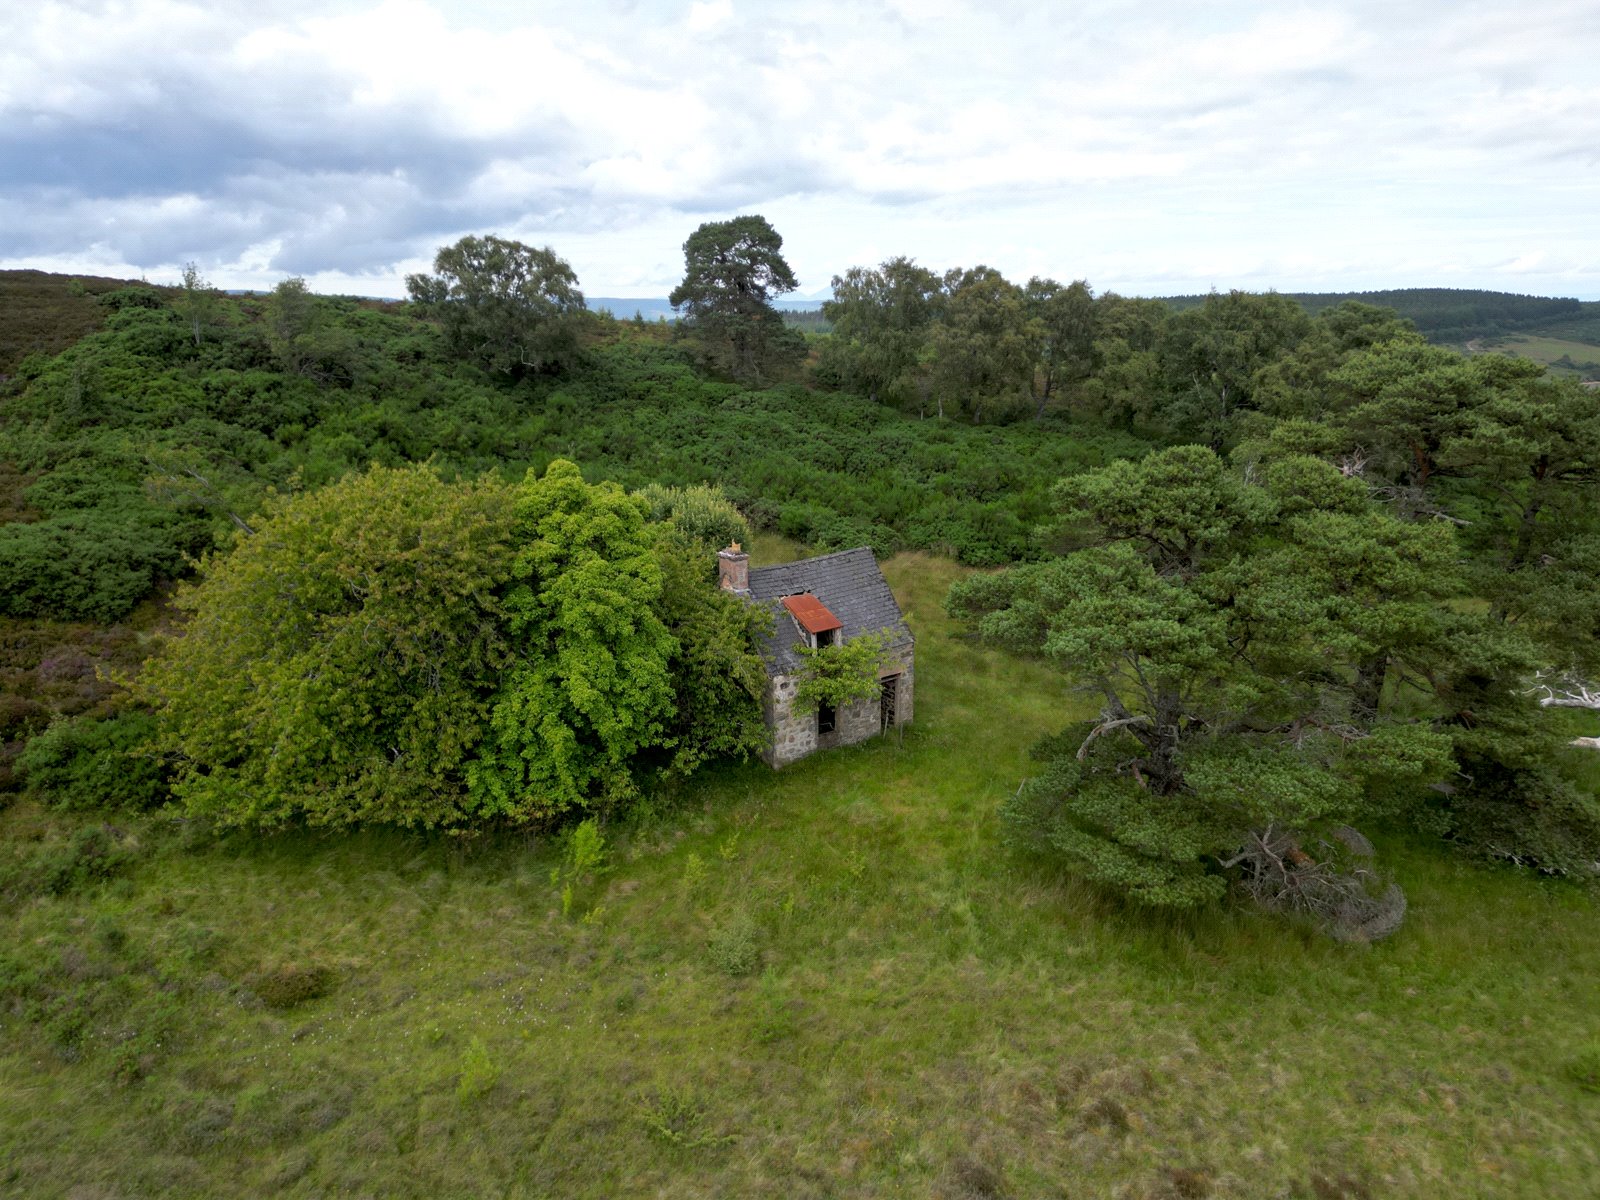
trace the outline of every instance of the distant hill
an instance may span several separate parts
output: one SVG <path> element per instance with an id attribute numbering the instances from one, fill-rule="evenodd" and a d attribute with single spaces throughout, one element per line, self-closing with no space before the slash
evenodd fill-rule
<path id="1" fill-rule="evenodd" d="M 1584 302 L 1574 298 L 1553 298 L 1482 290 L 1435 288 L 1416 288 L 1347 293 L 1282 293 L 1314 314 L 1349 300 L 1390 308 L 1413 321 L 1424 336 L 1435 343 L 1458 345 L 1517 333 L 1536 332 L 1600 345 L 1600 302 Z M 1203 303 L 1205 295 L 1163 297 L 1167 304 L 1180 310 Z"/>
<path id="2" fill-rule="evenodd" d="M 617 318 L 630 320 L 637 314 L 652 322 L 663 318 L 669 321 L 677 320 L 677 315 L 669 302 L 664 298 L 636 298 L 586 297 L 586 306 L 593 311 L 608 311 Z M 773 307 L 783 313 L 807 313 L 820 311 L 822 302 L 818 300 L 776 300 Z"/>
<path id="3" fill-rule="evenodd" d="M 1347 293 L 1281 293 L 1315 314 L 1348 300 L 1390 308 L 1414 322 L 1421 333 L 1432 343 L 1458 348 L 1470 354 L 1491 351 L 1534 359 L 1555 373 L 1600 381 L 1600 302 L 1467 289 L 1417 288 Z M 1202 295 L 1161 298 L 1176 310 L 1197 306 L 1206 299 Z"/>

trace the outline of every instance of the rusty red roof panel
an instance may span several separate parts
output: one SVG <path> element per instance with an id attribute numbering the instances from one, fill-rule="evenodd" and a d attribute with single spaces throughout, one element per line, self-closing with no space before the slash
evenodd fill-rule
<path id="1" fill-rule="evenodd" d="M 802 593 L 783 597 L 782 602 L 803 629 L 812 634 L 817 634 L 841 628 L 843 623 L 812 593 Z"/>

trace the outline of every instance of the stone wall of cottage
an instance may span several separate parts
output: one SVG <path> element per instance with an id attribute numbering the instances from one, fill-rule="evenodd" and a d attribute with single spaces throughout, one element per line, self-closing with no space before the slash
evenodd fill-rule
<path id="1" fill-rule="evenodd" d="M 762 757 L 773 767 L 780 767 L 821 749 L 853 744 L 879 734 L 881 727 L 881 699 L 877 696 L 853 703 L 837 713 L 834 731 L 818 735 L 816 708 L 795 704 L 795 692 L 799 683 L 798 675 L 779 675 L 770 678 L 764 700 L 764 715 L 773 739 Z M 895 725 L 909 724 L 913 714 L 914 654 L 910 645 L 889 650 L 879 674 L 879 680 L 898 675 Z"/>

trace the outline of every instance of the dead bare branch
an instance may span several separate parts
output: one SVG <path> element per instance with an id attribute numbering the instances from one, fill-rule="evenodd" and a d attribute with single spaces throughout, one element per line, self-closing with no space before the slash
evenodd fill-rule
<path id="1" fill-rule="evenodd" d="M 1141 714 L 1103 721 L 1092 730 L 1084 740 L 1076 754 L 1077 761 L 1083 762 L 1092 742 L 1104 734 L 1119 728 L 1142 723 L 1150 723 L 1151 718 L 1146 715 Z"/>
<path id="2" fill-rule="evenodd" d="M 1221 864 L 1227 869 L 1238 869 L 1238 885 L 1256 903 L 1269 910 L 1304 914 L 1332 936 L 1343 941 L 1373 941 L 1393 933 L 1403 921 L 1407 903 L 1402 889 L 1384 879 L 1364 861 L 1371 857 L 1371 844 L 1360 833 L 1345 826 L 1334 829 L 1327 839 L 1304 845 L 1299 835 L 1269 825 L 1266 829 L 1249 831 L 1239 852 Z"/>

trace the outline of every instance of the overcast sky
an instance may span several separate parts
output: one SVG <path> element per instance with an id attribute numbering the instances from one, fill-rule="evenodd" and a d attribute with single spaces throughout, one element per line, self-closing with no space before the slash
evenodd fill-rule
<path id="1" fill-rule="evenodd" d="M 400 296 L 404 277 L 462 234 L 490 232 L 556 248 L 592 296 L 664 296 L 682 275 L 681 242 L 702 221 L 759 211 L 780 231 L 804 296 L 824 291 L 834 273 L 903 253 L 935 268 L 988 263 L 1021 282 L 1034 273 L 1146 296 L 1217 289 L 1354 290 L 1401 286 L 1479 287 L 1600 299 L 1600 1 L 1275 3 L 938 0 L 542 4 L 525 0 L 236 0 L 6 3 L 0 4 L 0 265 L 175 280 L 188 259 L 221 287 L 262 287 L 301 274 L 318 290 Z"/>

